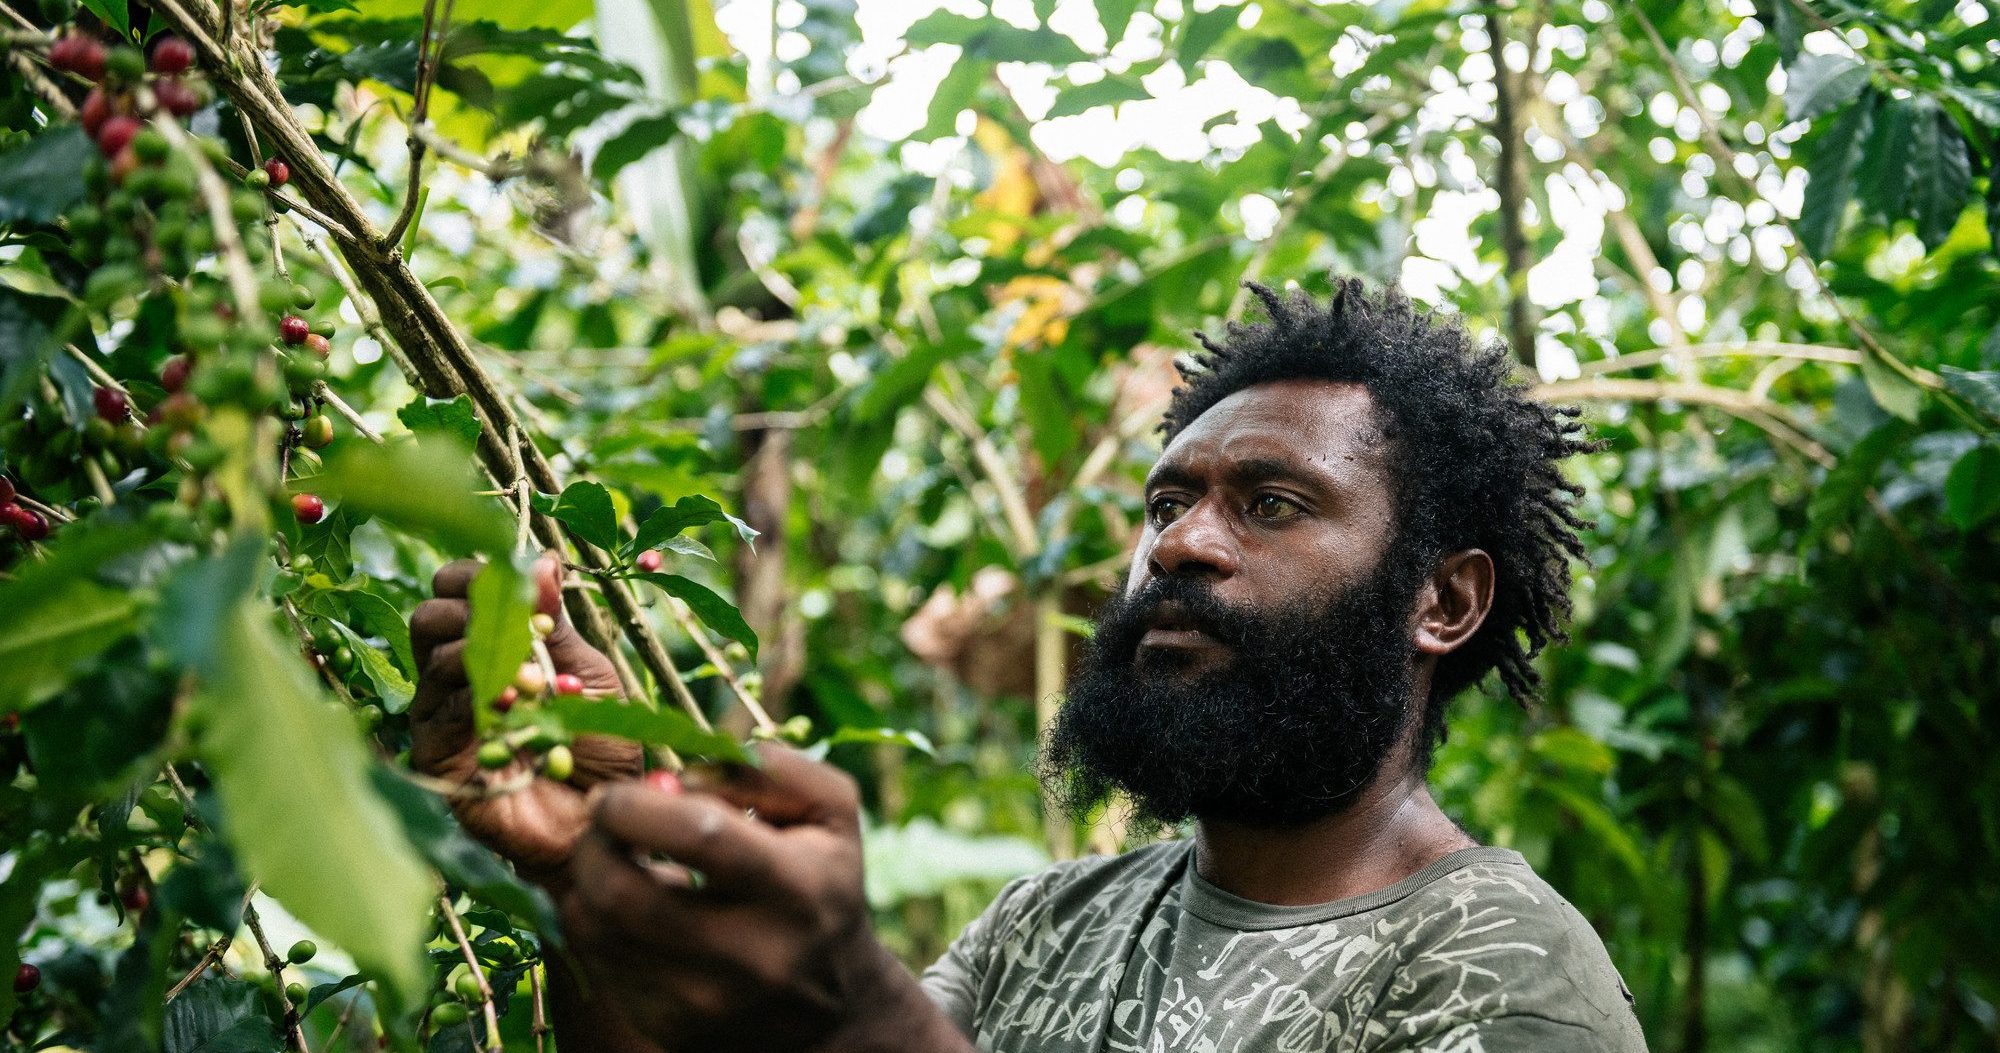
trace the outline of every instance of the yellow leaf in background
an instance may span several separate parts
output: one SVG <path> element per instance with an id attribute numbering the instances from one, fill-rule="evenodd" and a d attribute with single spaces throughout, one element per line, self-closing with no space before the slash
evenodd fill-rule
<path id="1" fill-rule="evenodd" d="M 997 307 L 1019 302 L 1025 305 L 1007 335 L 1005 343 L 1010 349 L 1061 343 L 1067 334 L 1069 317 L 1080 304 L 1081 298 L 1067 281 L 1049 275 L 1025 275 L 1009 281 L 995 297 Z"/>
<path id="2" fill-rule="evenodd" d="M 974 197 L 975 207 L 1004 217 L 1031 218 L 1040 202 L 1039 190 L 1034 177 L 1030 154 L 1018 145 L 1004 127 L 982 117 L 974 130 L 973 140 L 992 161 L 995 169 L 992 183 Z M 996 250 L 1005 251 L 1018 241 L 1022 232 L 1020 225 L 996 224 L 991 239 Z"/>

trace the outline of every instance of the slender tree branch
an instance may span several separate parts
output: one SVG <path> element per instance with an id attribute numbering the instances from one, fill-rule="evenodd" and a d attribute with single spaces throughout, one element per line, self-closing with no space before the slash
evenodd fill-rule
<path id="1" fill-rule="evenodd" d="M 1581 363 L 1579 369 L 1583 376 L 1589 376 L 1640 369 L 1683 357 L 1692 360 L 1734 357 L 1764 357 L 1847 365 L 1859 365 L 1862 354 L 1849 349 L 1813 344 L 1765 341 L 1693 344 L 1682 347 L 1651 350 Z M 1691 371 L 1676 379 L 1692 379 Z"/>
<path id="2" fill-rule="evenodd" d="M 976 423 L 970 413 L 937 385 L 926 387 L 924 394 L 926 404 L 969 443 L 974 459 L 997 491 L 1008 530 L 1008 540 L 1018 559 L 1024 560 L 1032 556 L 1039 546 L 1038 534 L 1033 515 L 1027 504 L 1024 491 L 989 436 Z"/>
<path id="3" fill-rule="evenodd" d="M 706 630 L 679 599 L 669 596 L 667 606 L 674 620 L 697 645 L 710 664 L 750 715 L 758 728 L 768 734 L 777 732 L 778 727 L 756 697 L 742 683 L 726 655 L 710 639 Z"/>
<path id="4" fill-rule="evenodd" d="M 493 991 L 472 947 L 449 896 L 440 895 L 438 902 L 461 954 L 477 984 L 480 992 L 480 1006 L 486 1028 L 486 1048 L 493 1053 L 499 1053 L 503 1048 L 494 1006 Z"/>
<path id="5" fill-rule="evenodd" d="M 164 1001 L 170 1003 L 183 991 L 194 982 L 226 952 L 232 941 L 232 936 L 224 935 L 212 943 L 208 950 L 192 969 L 170 988 L 165 995 Z"/>
<path id="6" fill-rule="evenodd" d="M 415 216 L 422 190 L 423 163 L 427 145 L 426 138 L 417 131 L 427 125 L 429 97 L 442 56 L 444 39 L 448 32 L 454 0 L 445 0 L 442 19 L 436 17 L 437 0 L 426 0 L 423 11 L 423 24 L 413 85 L 413 106 L 409 121 L 409 131 L 406 139 L 409 153 L 408 176 L 405 198 L 400 212 L 380 242 L 380 250 L 386 252 L 394 250 Z"/>

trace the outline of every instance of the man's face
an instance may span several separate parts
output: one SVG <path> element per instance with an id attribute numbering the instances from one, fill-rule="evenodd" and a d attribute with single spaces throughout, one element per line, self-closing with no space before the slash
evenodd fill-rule
<path id="1" fill-rule="evenodd" d="M 1166 450 L 1146 486 L 1147 519 L 1124 594 L 1107 604 L 1046 745 L 1043 768 L 1073 806 L 1086 807 L 1113 786 L 1127 791 L 1144 817 L 1171 823 L 1193 815 L 1272 825 L 1290 824 L 1336 812 L 1370 781 L 1407 727 L 1411 706 L 1411 611 L 1421 570 L 1393 544 L 1394 508 L 1387 454 L 1366 389 L 1357 384 L 1295 381 L 1254 386 L 1222 400 L 1189 425 Z"/>

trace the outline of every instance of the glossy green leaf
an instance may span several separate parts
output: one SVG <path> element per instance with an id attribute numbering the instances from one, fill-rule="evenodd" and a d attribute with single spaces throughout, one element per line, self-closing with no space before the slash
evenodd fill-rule
<path id="1" fill-rule="evenodd" d="M 1786 120 L 1791 121 L 1809 120 L 1854 100 L 1868 84 L 1868 70 L 1865 65 L 1845 55 L 1833 54 L 1803 55 L 1795 62 L 1788 65 L 1785 98 Z"/>
<path id="2" fill-rule="evenodd" d="M 654 572 L 634 574 L 632 578 L 645 581 L 684 601 L 699 619 L 711 629 L 744 645 L 754 661 L 758 650 L 757 637 L 736 606 L 699 583 L 678 575 Z"/>
<path id="3" fill-rule="evenodd" d="M 23 144 L 0 154 L 0 223 L 50 223 L 84 197 L 85 188 L 82 175 L 86 161 L 97 152 L 95 146 L 77 126 L 62 126 L 46 131 Z"/>
<path id="4" fill-rule="evenodd" d="M 376 788 L 395 810 L 408 837 L 447 881 L 480 902 L 532 924 L 543 939 L 559 947 L 561 940 L 553 903 L 544 891 L 520 880 L 498 856 L 473 840 L 459 826 L 436 795 L 417 786 L 395 772 L 379 767 L 370 770 Z"/>
<path id="5" fill-rule="evenodd" d="M 1843 112 L 1821 135 L 1807 167 L 1809 175 L 1797 227 L 1805 249 L 1813 259 L 1824 259 L 1831 251 L 1855 192 L 1857 177 L 1880 97 L 1871 91 L 1864 94 L 1857 103 Z"/>
<path id="6" fill-rule="evenodd" d="M 1967 451 L 1952 467 L 1945 481 L 1946 516 L 1961 529 L 1972 530 L 1982 525 L 2000 513 L 2000 448 L 1988 443 L 1982 443 Z"/>
<path id="7" fill-rule="evenodd" d="M 388 655 L 346 625 L 339 622 L 331 622 L 356 656 L 363 672 L 375 689 L 385 711 L 391 714 L 403 713 L 408 707 L 413 697 L 414 686 L 395 665 Z"/>
<path id="8" fill-rule="evenodd" d="M 188 704 L 196 750 L 216 786 L 226 817 L 226 831 L 243 872 L 301 921 L 339 946 L 376 980 L 391 1006 L 413 1006 L 421 1000 L 428 980 L 418 951 L 424 940 L 434 880 L 404 836 L 393 812 L 374 790 L 368 772 L 374 763 L 350 717 L 326 705 L 294 648 L 280 641 L 259 605 L 245 601 L 227 627 L 225 643 L 231 658 L 203 680 Z"/>
<path id="9" fill-rule="evenodd" d="M 459 443 L 433 435 L 387 445 L 347 444 L 320 474 L 294 480 L 294 491 L 316 493 L 331 505 L 338 502 L 354 512 L 369 515 L 430 539 L 454 554 L 510 552 L 515 532 L 513 519 L 494 498 L 478 495 L 490 486 L 476 475 L 476 459 Z"/>
<path id="10" fill-rule="evenodd" d="M 1965 141 L 1954 121 L 1935 101 L 1926 97 L 1914 104 L 1910 196 L 1910 211 L 1919 237 L 1931 250 L 1940 246 L 1951 233 L 1970 196 L 1972 171 Z"/>
<path id="11" fill-rule="evenodd" d="M 956 134 L 958 115 L 970 106 L 992 68 L 990 63 L 963 54 L 942 79 L 928 106 L 925 123 L 913 138 L 921 140 L 930 140 Z"/>
<path id="12" fill-rule="evenodd" d="M 1917 384 L 1871 354 L 1862 357 L 1861 372 L 1870 394 L 1882 409 L 1905 421 L 1916 423 L 1924 401 L 1924 391 Z"/>
<path id="13" fill-rule="evenodd" d="M 719 504 L 704 495 L 688 495 L 679 499 L 672 505 L 657 509 L 642 522 L 634 537 L 626 542 L 620 552 L 628 559 L 637 552 L 660 547 L 687 529 L 724 521 L 729 522 L 744 542 L 751 542 L 759 533 L 746 523 L 724 511 Z"/>
<path id="14" fill-rule="evenodd" d="M 684 756 L 739 763 L 754 763 L 754 756 L 735 740 L 726 735 L 703 730 L 686 714 L 669 708 L 651 709 L 639 705 L 571 696 L 557 696 L 543 703 L 536 713 L 538 717 L 546 715 L 572 734 L 599 734 L 615 736 L 646 744 L 667 746 Z"/>
<path id="15" fill-rule="evenodd" d="M 436 432 L 451 436 L 467 446 L 475 445 L 481 433 L 481 426 L 473 408 L 469 395 L 461 394 L 449 400 L 434 400 L 421 397 L 398 409 L 397 418 L 414 432 Z"/>
<path id="16" fill-rule="evenodd" d="M 463 659 L 474 699 L 482 703 L 477 712 L 488 713 L 483 704 L 493 699 L 515 680 L 521 664 L 529 658 L 533 633 L 529 623 L 535 611 L 536 594 L 532 579 L 512 562 L 498 561 L 487 564 L 473 579 L 468 591 L 470 614 L 466 632 Z"/>
<path id="17" fill-rule="evenodd" d="M 619 534 L 617 515 L 609 492 L 599 483 L 579 481 L 570 484 L 559 497 L 550 514 L 570 527 L 575 536 L 601 549 L 612 550 L 617 549 Z"/>

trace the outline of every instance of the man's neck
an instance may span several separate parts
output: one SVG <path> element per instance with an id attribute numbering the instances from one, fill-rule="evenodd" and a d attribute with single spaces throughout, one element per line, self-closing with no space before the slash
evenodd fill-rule
<path id="1" fill-rule="evenodd" d="M 1197 871 L 1206 880 L 1233 895 L 1271 905 L 1309 905 L 1363 895 L 1397 883 L 1451 852 L 1477 844 L 1438 809 L 1422 776 L 1414 773 L 1392 778 L 1378 778 L 1347 809 L 1298 827 L 1271 828 L 1207 819 L 1196 823 Z"/>

